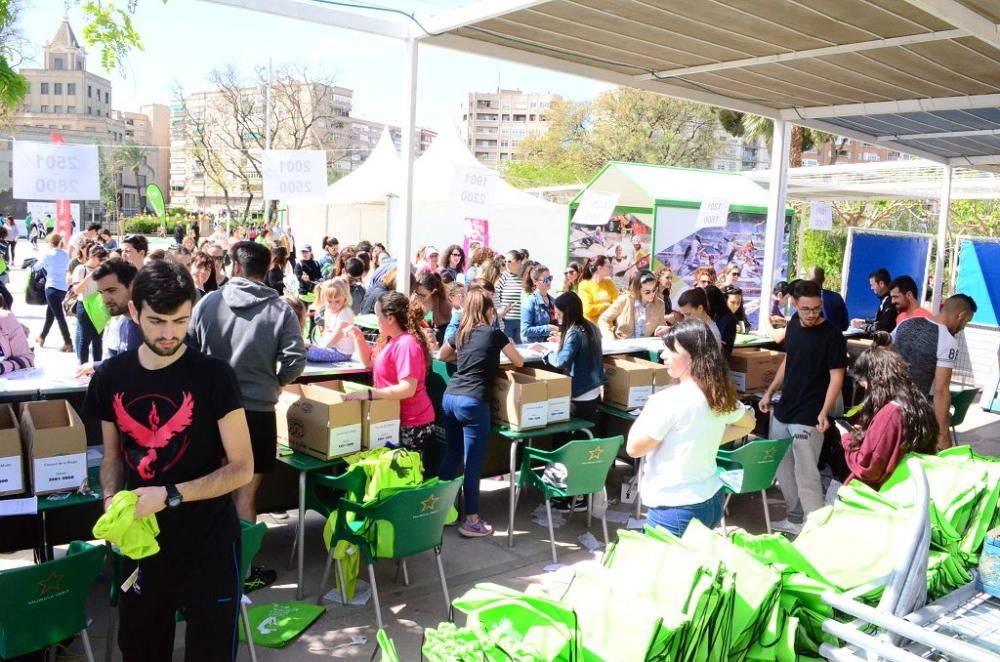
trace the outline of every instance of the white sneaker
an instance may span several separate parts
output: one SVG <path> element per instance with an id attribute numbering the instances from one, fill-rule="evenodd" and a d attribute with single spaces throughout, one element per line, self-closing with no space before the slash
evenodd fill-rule
<path id="1" fill-rule="evenodd" d="M 791 522 L 786 519 L 776 521 L 773 521 L 771 525 L 772 530 L 790 534 L 797 535 L 801 532 L 803 524 Z"/>

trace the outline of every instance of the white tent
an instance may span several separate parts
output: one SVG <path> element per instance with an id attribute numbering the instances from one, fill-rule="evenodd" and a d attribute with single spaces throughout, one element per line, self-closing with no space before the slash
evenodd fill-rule
<path id="1" fill-rule="evenodd" d="M 453 202 L 452 185 L 457 166 L 487 169 L 475 159 L 452 129 L 441 132 L 428 149 L 414 164 L 414 205 L 411 246 L 433 245 L 442 251 L 452 243 L 463 244 L 467 218 L 488 220 L 490 246 L 501 251 L 517 248 L 528 248 L 532 258 L 546 264 L 554 273 L 561 273 L 566 261 L 567 207 L 537 198 L 519 190 L 500 179 L 493 196 L 493 203 L 487 211 Z M 289 219 L 299 244 L 307 242 L 318 244 L 323 235 L 335 235 L 342 245 L 360 240 L 383 241 L 389 237 L 386 204 L 389 197 L 398 195 L 401 162 L 389 137 L 385 134 L 366 162 L 357 170 L 328 188 L 326 205 L 289 205 Z"/>

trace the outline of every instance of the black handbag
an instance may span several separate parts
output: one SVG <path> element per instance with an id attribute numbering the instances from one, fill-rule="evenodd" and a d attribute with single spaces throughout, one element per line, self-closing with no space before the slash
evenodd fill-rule
<path id="1" fill-rule="evenodd" d="M 46 269 L 39 269 L 30 271 L 25 292 L 25 303 L 31 305 L 46 305 L 45 292 L 47 277 Z"/>

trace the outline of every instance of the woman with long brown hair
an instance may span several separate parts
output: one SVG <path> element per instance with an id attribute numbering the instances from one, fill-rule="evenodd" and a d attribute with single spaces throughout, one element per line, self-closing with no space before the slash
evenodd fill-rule
<path id="1" fill-rule="evenodd" d="M 436 339 L 439 344 L 443 341 L 446 328 L 451 319 L 452 309 L 441 276 L 435 272 L 429 271 L 423 271 L 418 274 L 416 286 L 413 290 L 414 295 L 424 310 L 426 322 L 434 329 Z"/>
<path id="2" fill-rule="evenodd" d="M 845 483 L 857 478 L 877 491 L 892 473 L 905 454 L 911 451 L 926 454 L 935 454 L 939 428 L 932 405 L 909 376 L 909 365 L 895 350 L 888 346 L 891 340 L 886 332 L 877 332 L 874 339 L 874 345 L 859 356 L 853 368 L 855 376 L 866 392 L 857 421 L 852 430 L 843 434 L 841 440 L 850 474 Z"/>
<path id="3" fill-rule="evenodd" d="M 455 347 L 445 343 L 438 356 L 444 361 L 457 357 L 457 370 L 452 376 L 443 398 L 447 447 L 439 472 L 441 479 L 449 480 L 457 475 L 460 460 L 464 459 L 464 519 L 459 528 L 459 534 L 466 537 L 480 537 L 492 535 L 493 528 L 479 517 L 479 492 L 480 468 L 491 431 L 491 415 L 490 406 L 493 384 L 499 371 L 500 352 L 504 353 L 515 367 L 523 366 L 523 358 L 505 333 L 495 326 L 496 311 L 490 293 L 481 287 L 472 287 L 466 294 L 461 321 L 454 341 Z"/>
<path id="4" fill-rule="evenodd" d="M 404 293 L 389 290 L 379 296 L 375 310 L 380 335 L 373 350 L 369 346 L 358 327 L 350 326 L 361 361 L 372 370 L 374 388 L 364 392 L 350 393 L 345 396 L 347 400 L 398 400 L 400 404 L 400 446 L 424 454 L 433 439 L 434 409 L 426 390 L 426 379 L 431 360 L 429 347 L 422 331 L 422 311 L 419 306 L 411 305 Z"/>
<path id="5" fill-rule="evenodd" d="M 276 291 L 279 296 L 283 295 L 285 290 L 284 279 L 286 272 L 288 260 L 288 250 L 281 246 L 277 246 L 271 249 L 271 259 L 268 271 L 265 276 L 265 284 Z"/>
<path id="6" fill-rule="evenodd" d="M 661 356 L 676 384 L 651 396 L 630 431 L 626 448 L 631 457 L 647 457 L 640 487 L 641 499 L 648 509 L 648 525 L 662 527 L 680 537 L 692 519 L 697 519 L 710 528 L 716 527 L 721 519 L 724 500 L 722 484 L 716 474 L 716 456 L 726 424 L 752 430 L 754 423 L 753 414 L 738 402 L 726 360 L 717 341 L 705 323 L 696 319 L 686 319 L 672 326 L 664 338 L 665 350 Z"/>

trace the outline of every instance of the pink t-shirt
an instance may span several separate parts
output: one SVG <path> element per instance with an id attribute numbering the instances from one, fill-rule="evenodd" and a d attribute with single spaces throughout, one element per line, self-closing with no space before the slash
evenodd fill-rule
<path id="1" fill-rule="evenodd" d="M 904 321 L 908 319 L 920 317 L 928 318 L 933 317 L 932 313 L 921 307 L 917 307 L 912 311 L 908 313 L 902 312 L 897 315 L 896 322 L 897 326 Z"/>
<path id="2" fill-rule="evenodd" d="M 373 366 L 374 384 L 376 388 L 384 388 L 398 384 L 405 378 L 411 377 L 417 380 L 416 393 L 411 397 L 400 401 L 400 422 L 403 427 L 414 427 L 432 423 L 435 418 L 434 409 L 425 387 L 427 368 L 424 352 L 420 342 L 409 333 L 403 333 L 390 340 L 375 358 Z"/>

